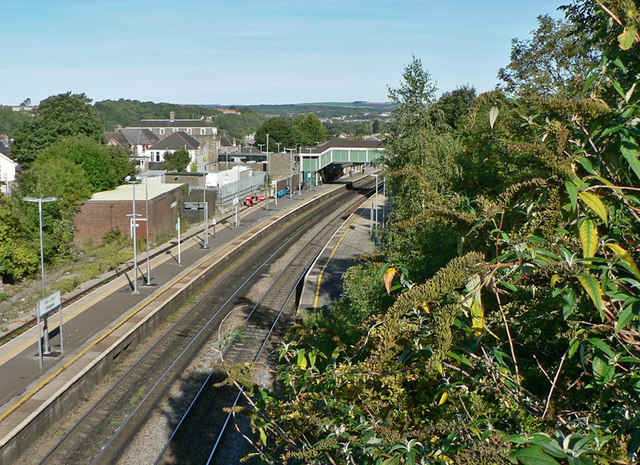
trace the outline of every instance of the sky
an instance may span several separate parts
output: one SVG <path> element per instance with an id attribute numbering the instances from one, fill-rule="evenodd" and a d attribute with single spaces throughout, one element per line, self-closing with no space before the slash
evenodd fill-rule
<path id="1" fill-rule="evenodd" d="M 497 71 L 509 63 L 512 38 L 527 39 L 536 28 L 538 15 L 563 16 L 556 8 L 569 0 L 391 0 L 191 0 L 186 2 L 163 0 L 1 0 L 3 21 L 0 31 L 0 105 L 18 105 L 29 98 L 34 105 L 47 97 L 65 92 L 82 93 L 94 101 L 123 99 L 184 104 L 252 105 L 323 102 L 388 101 L 388 87 L 398 87 L 404 67 L 415 57 L 421 60 L 442 93 L 470 83 L 481 93 L 498 85 Z"/>

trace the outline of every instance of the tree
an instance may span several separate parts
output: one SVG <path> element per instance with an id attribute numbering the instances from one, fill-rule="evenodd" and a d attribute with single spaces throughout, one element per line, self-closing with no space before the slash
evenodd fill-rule
<path id="1" fill-rule="evenodd" d="M 269 119 L 262 124 L 257 131 L 255 137 L 255 144 L 266 144 L 268 133 L 269 135 L 270 151 L 278 143 L 280 143 L 282 147 L 293 147 L 302 140 L 302 136 L 299 130 L 291 124 L 291 121 L 283 117 L 275 117 Z"/>
<path id="2" fill-rule="evenodd" d="M 640 6 L 637 0 L 580 0 L 561 7 L 565 11 L 565 15 L 575 27 L 573 32 L 585 38 L 583 46 L 602 51 L 606 56 L 608 64 L 607 73 L 618 82 L 623 89 L 630 89 L 637 80 L 640 73 L 640 17 L 638 13 Z M 598 97 L 614 102 L 619 96 L 611 82 L 606 82 L 596 88 L 599 92 Z"/>
<path id="3" fill-rule="evenodd" d="M 538 16 L 539 28 L 532 32 L 532 39 L 526 40 L 512 39 L 511 61 L 507 67 L 498 70 L 498 76 L 505 84 L 505 91 L 520 97 L 534 96 L 576 98 L 583 95 L 583 88 L 590 70 L 599 61 L 600 51 L 589 43 L 587 33 L 577 29 L 575 24 L 561 20 L 555 20 L 547 15 Z"/>
<path id="4" fill-rule="evenodd" d="M 38 156 L 46 160 L 68 159 L 79 165 L 83 169 L 94 193 L 114 188 L 122 184 L 126 176 L 135 175 L 135 167 L 129 158 L 129 153 L 121 147 L 109 146 L 97 141 L 89 136 L 77 136 L 63 138 L 52 144 Z"/>
<path id="5" fill-rule="evenodd" d="M 0 193 L 0 291 L 4 282 L 9 282 L 34 273 L 38 269 L 39 257 L 38 250 L 31 238 L 30 232 L 25 224 L 24 217 L 19 211 L 16 199 Z"/>
<path id="6" fill-rule="evenodd" d="M 50 157 L 44 156 L 38 158 L 32 165 L 30 169 L 20 175 L 16 189 L 16 197 L 30 196 L 35 197 L 57 197 L 58 201 L 43 204 L 43 228 L 46 232 L 44 239 L 45 260 L 59 259 L 70 254 L 75 230 L 74 217 L 84 201 L 90 198 L 94 190 L 86 171 L 77 163 L 67 157 Z M 22 210 L 25 214 L 25 219 L 32 231 L 37 231 L 39 227 L 38 211 L 32 204 L 25 202 L 22 206 Z"/>
<path id="7" fill-rule="evenodd" d="M 164 156 L 165 161 L 163 166 L 165 170 L 172 171 L 178 171 L 180 172 L 185 171 L 191 159 L 190 155 L 188 151 L 184 146 L 172 153 L 166 153 Z"/>
<path id="8" fill-rule="evenodd" d="M 470 109 L 476 98 L 476 92 L 473 86 L 466 85 L 458 88 L 450 92 L 446 92 L 442 94 L 434 105 L 432 111 L 436 119 L 443 122 L 453 129 L 460 129 L 467 121 Z"/>
<path id="9" fill-rule="evenodd" d="M 33 117 L 27 120 L 15 130 L 13 135 L 14 141 L 12 155 L 24 168 L 28 168 L 40 152 L 55 142 L 67 136 L 86 136 L 100 142 L 102 138 L 102 128 L 97 118 L 95 109 L 91 105 L 91 100 L 83 94 L 72 94 L 68 92 L 44 99 L 35 111 Z"/>
<path id="10" fill-rule="evenodd" d="M 302 145 L 312 146 L 319 142 L 323 142 L 327 140 L 328 132 L 327 128 L 322 123 L 318 117 L 313 113 L 306 115 L 300 115 L 293 119 L 292 122 L 293 127 L 299 131 L 301 138 L 298 142 Z"/>

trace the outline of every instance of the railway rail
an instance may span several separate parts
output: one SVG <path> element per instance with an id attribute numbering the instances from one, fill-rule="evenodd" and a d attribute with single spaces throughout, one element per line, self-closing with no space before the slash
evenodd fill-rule
<path id="1" fill-rule="evenodd" d="M 254 252 L 247 251 L 244 258 L 224 277 L 220 277 L 210 290 L 197 302 L 136 361 L 99 401 L 95 403 L 40 462 L 44 464 L 61 463 L 118 463 L 137 446 L 136 435 L 177 385 L 190 386 L 182 389 L 180 406 L 165 416 L 172 432 L 158 452 L 156 463 L 170 463 L 176 459 L 190 463 L 207 463 L 214 459 L 217 447 L 229 422 L 225 415 L 210 415 L 211 405 L 215 404 L 218 412 L 222 405 L 231 406 L 238 396 L 237 391 L 223 393 L 211 387 L 214 379 L 222 374 L 210 370 L 208 376 L 192 376 L 194 363 L 203 351 L 215 351 L 217 358 L 239 362 L 255 361 L 261 356 L 286 307 L 292 304 L 296 290 L 307 268 L 332 234 L 343 221 L 343 216 L 357 208 L 359 197 L 349 190 L 339 195 L 350 199 L 347 209 L 337 211 L 335 197 L 293 220 L 264 241 Z M 213 347 L 222 325 L 233 311 L 243 314 L 242 338 L 232 331 L 229 345 Z M 193 428 L 201 428 L 203 415 L 216 424 L 207 428 L 207 440 L 198 442 L 205 447 L 186 446 L 191 456 L 185 461 L 185 446 Z M 254 297 L 256 285 L 269 279 L 268 289 L 259 297 Z M 274 272 L 275 262 L 287 262 L 281 270 Z M 309 233 L 310 225 L 322 224 Z M 305 234 L 312 236 L 303 240 Z"/>
<path id="2" fill-rule="evenodd" d="M 60 308 L 66 307 L 76 302 L 105 285 L 122 276 L 132 271 L 134 266 L 134 263 L 125 263 L 124 266 L 120 266 L 112 273 L 95 283 L 63 300 Z M 38 320 L 34 317 L 25 321 L 15 328 L 0 336 L 0 347 L 36 325 Z M 149 260 L 165 255 L 168 252 L 177 247 L 177 243 L 170 242 L 157 249 L 149 255 Z M 195 238 L 204 233 L 204 225 L 201 230 L 199 229 L 192 233 L 182 238 L 182 243 Z M 220 220 L 221 225 L 225 221 L 231 219 L 233 215 L 228 215 Z M 50 319 L 61 310 L 58 309 L 53 311 L 49 315 Z M 242 211 L 251 207 L 244 207 Z"/>

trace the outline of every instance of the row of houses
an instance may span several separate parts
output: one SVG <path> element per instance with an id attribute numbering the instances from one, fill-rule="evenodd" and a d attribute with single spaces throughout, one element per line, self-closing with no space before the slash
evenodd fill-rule
<path id="1" fill-rule="evenodd" d="M 170 119 L 143 119 L 128 127 L 105 132 L 104 136 L 107 144 L 120 146 L 129 150 L 133 159 L 137 162 L 140 172 L 145 172 L 156 167 L 165 161 L 165 156 L 183 148 L 187 150 L 190 156 L 190 166 L 193 170 L 201 172 L 210 171 L 210 167 L 217 165 L 219 154 L 234 150 L 228 138 L 224 135 L 219 135 L 217 129 L 209 118 L 191 119 L 175 119 L 175 112 L 170 112 Z"/>

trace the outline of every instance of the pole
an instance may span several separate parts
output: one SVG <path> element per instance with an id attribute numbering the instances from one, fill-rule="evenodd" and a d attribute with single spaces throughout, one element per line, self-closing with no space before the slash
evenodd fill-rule
<path id="1" fill-rule="evenodd" d="M 269 195 L 270 189 L 269 168 L 270 170 L 269 155 L 269 134 L 266 134 L 266 152 L 267 168 L 266 175 L 267 193 L 265 205 L 265 210 L 268 210 Z"/>
<path id="2" fill-rule="evenodd" d="M 178 218 L 177 225 L 178 245 L 178 264 L 181 265 L 181 226 L 180 215 Z"/>
<path id="3" fill-rule="evenodd" d="M 132 294 L 139 294 L 137 283 L 138 275 L 137 246 L 137 219 L 136 210 L 135 187 L 136 183 L 135 180 L 132 182 L 133 194 L 133 216 L 132 214 L 133 222 L 133 234 L 134 256 L 134 288 Z"/>
<path id="4" fill-rule="evenodd" d="M 206 197 L 206 171 L 203 174 L 203 187 L 204 219 L 204 227 L 203 232 L 204 236 L 203 241 L 203 249 L 208 249 L 208 205 Z"/>
<path id="5" fill-rule="evenodd" d="M 23 200 L 34 203 L 38 203 L 39 223 L 41 262 L 42 291 L 43 299 L 46 298 L 46 282 L 44 262 L 43 222 L 43 203 L 57 201 L 57 197 L 38 198 L 28 197 L 24 197 Z M 43 339 L 41 345 L 40 338 L 42 333 L 40 332 L 39 317 L 38 320 L 38 341 L 40 364 L 41 371 L 43 368 L 42 354 L 47 355 L 51 353 L 48 329 L 48 317 L 46 314 L 43 319 Z M 60 337 L 62 337 L 62 333 L 60 333 Z"/>
<path id="6" fill-rule="evenodd" d="M 42 292 L 43 300 L 46 296 L 45 276 L 44 259 L 43 232 L 43 213 L 42 200 L 40 197 L 38 200 L 39 217 L 40 239 L 41 263 L 42 287 Z M 44 339 L 43 344 L 44 347 L 43 354 L 48 356 L 51 352 L 49 337 L 48 326 L 48 315 L 45 315 L 43 322 Z"/>
<path id="7" fill-rule="evenodd" d="M 298 191 L 299 197 L 301 194 L 301 180 L 303 175 L 302 170 L 302 164 L 301 147 L 299 147 L 298 156 L 299 154 L 298 165 L 298 177 L 299 181 L 298 186 Z"/>
<path id="8" fill-rule="evenodd" d="M 149 221 L 150 223 L 149 214 L 149 207 L 148 184 L 148 176 L 145 176 L 145 187 L 146 209 L 146 250 L 147 258 L 146 256 L 147 273 L 146 284 L 151 286 L 150 263 L 150 257 L 149 234 Z"/>

